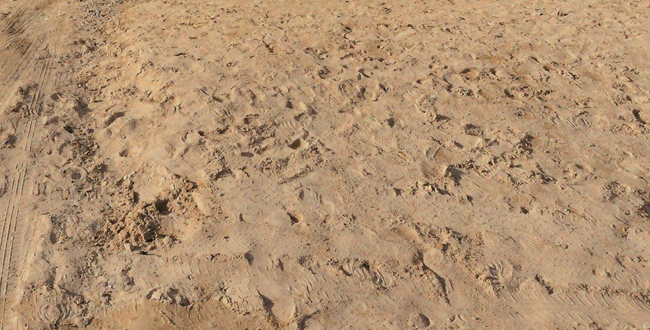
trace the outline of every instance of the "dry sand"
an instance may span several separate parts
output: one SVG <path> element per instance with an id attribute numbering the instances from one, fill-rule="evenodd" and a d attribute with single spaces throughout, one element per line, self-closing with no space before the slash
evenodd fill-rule
<path id="1" fill-rule="evenodd" d="M 650 6 L 647 1 L 545 0 L 402 1 L 338 0 L 291 1 L 227 0 L 1 0 L 0 5 L 0 299 L 2 329 L 503 329 L 650 329 L 650 66 Z"/>

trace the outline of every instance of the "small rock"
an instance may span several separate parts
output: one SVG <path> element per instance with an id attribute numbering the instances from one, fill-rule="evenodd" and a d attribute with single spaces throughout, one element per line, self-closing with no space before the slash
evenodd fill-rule
<path id="1" fill-rule="evenodd" d="M 125 246 L 125 250 L 128 252 L 132 252 L 136 250 L 136 247 L 130 243 L 126 242 L 124 246 Z"/>
<path id="2" fill-rule="evenodd" d="M 465 79 L 473 79 L 478 78 L 480 74 L 477 70 L 471 69 L 466 69 L 461 72 L 461 73 Z"/>
<path id="3" fill-rule="evenodd" d="M 425 266 L 430 269 L 435 270 L 440 268 L 444 261 L 444 257 L 443 253 L 439 250 L 431 247 L 426 249 L 426 250 L 422 252 L 422 260 Z"/>
<path id="4" fill-rule="evenodd" d="M 648 96 L 638 93 L 636 94 L 631 94 L 627 96 L 627 99 L 634 104 L 642 104 L 648 102 L 649 99 Z"/>
<path id="5" fill-rule="evenodd" d="M 212 213 L 212 208 L 209 202 L 205 197 L 204 195 L 199 192 L 194 192 L 193 191 L 192 196 L 197 207 L 201 213 L 207 216 L 211 215 Z"/>

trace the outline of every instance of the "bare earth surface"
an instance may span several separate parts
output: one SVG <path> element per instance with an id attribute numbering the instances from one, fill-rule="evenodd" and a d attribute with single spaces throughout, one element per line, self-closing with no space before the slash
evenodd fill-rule
<path id="1" fill-rule="evenodd" d="M 0 5 L 0 317 L 2 329 L 519 329 L 649 329 L 650 321 L 650 4 L 646 1 L 614 0 L 464 1 L 324 0 L 304 1 L 214 0 L 1 0 Z"/>

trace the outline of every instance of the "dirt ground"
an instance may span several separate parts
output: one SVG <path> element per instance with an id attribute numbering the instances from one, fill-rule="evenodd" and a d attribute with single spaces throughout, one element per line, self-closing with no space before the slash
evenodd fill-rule
<path id="1" fill-rule="evenodd" d="M 650 329 L 650 5 L 647 1 L 545 0 L 532 1 L 450 0 L 446 1 L 344 0 L 283 1 L 231 0 L 1 0 L 0 13 L 0 323 L 6 329 Z"/>

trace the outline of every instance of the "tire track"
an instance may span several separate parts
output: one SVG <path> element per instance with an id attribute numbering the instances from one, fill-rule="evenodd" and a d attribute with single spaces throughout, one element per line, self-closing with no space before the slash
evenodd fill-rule
<path id="1" fill-rule="evenodd" d="M 530 311 L 518 313 L 518 317 L 529 317 L 549 321 L 543 316 L 552 315 L 554 320 L 572 321 L 584 324 L 588 324 L 592 322 L 597 322 L 603 325 L 608 324 L 627 324 L 638 325 L 647 320 L 650 313 L 650 306 L 635 297 L 626 295 L 610 295 L 597 292 L 576 291 L 558 292 L 550 294 L 536 290 L 524 293 L 520 292 L 516 293 L 506 292 L 504 298 L 507 304 L 520 310 Z"/>
<path id="2" fill-rule="evenodd" d="M 41 1 L 37 3 L 33 1 L 23 1 L 21 5 L 16 9 L 6 25 L 0 29 L 0 34 L 4 34 L 9 37 L 3 44 L 0 50 L 0 54 L 6 56 L 9 66 L 6 68 L 8 72 L 0 72 L 0 82 L 4 87 L 4 96 L 0 97 L 0 110 L 5 109 L 7 105 L 18 86 L 39 68 L 37 64 L 41 56 L 45 56 L 44 65 L 51 66 L 51 62 L 47 55 L 50 55 L 48 46 L 45 42 L 42 47 L 37 47 L 43 40 L 47 40 L 47 33 L 35 36 L 30 36 L 27 30 L 28 27 L 32 26 L 42 9 L 52 2 L 50 1 Z M 58 32 L 60 28 L 56 22 L 53 22 L 55 27 L 54 35 L 59 36 Z M 46 71 L 42 71 L 37 80 L 41 82 L 43 72 L 50 72 L 46 68 Z M 29 68 L 33 68 L 33 72 L 29 73 Z M 19 43 L 12 47 L 12 43 Z"/>
<path id="3" fill-rule="evenodd" d="M 20 83 L 24 82 L 29 75 L 28 70 L 30 68 L 36 69 L 37 66 L 35 65 L 38 60 L 38 56 L 35 54 L 41 53 L 46 49 L 44 48 L 36 49 L 33 43 L 30 43 L 25 51 L 14 61 L 19 63 L 17 67 L 9 74 L 0 80 L 6 83 L 4 91 L 6 91 L 4 97 L 0 101 L 0 109 L 5 109 L 11 99 L 11 95 L 13 95 Z"/>
<path id="4" fill-rule="evenodd" d="M 197 287 L 205 284 L 209 287 L 223 283 L 227 300 L 243 312 L 255 309 L 256 305 L 250 303 L 250 299 L 254 299 L 259 296 L 259 283 L 268 283 L 286 290 L 281 300 L 286 299 L 293 301 L 298 311 L 308 310 L 319 311 L 321 321 L 336 328 L 354 327 L 358 320 L 358 312 L 362 311 L 378 325 L 386 321 L 384 317 L 398 310 L 399 302 L 393 295 L 391 290 L 380 289 L 381 283 L 385 282 L 385 276 L 373 270 L 369 270 L 352 262 L 348 276 L 331 270 L 326 267 L 309 270 L 296 264 L 286 265 L 282 268 L 264 263 L 260 265 L 251 264 L 242 258 L 214 261 L 204 257 L 182 258 L 163 262 L 171 269 L 170 276 L 165 276 L 170 282 L 166 287 L 177 287 L 180 291 L 189 292 L 193 290 L 184 288 L 175 281 L 190 278 Z M 162 286 L 157 284 L 150 287 L 157 289 Z M 192 300 L 199 298 L 193 295 Z"/>
<path id="5" fill-rule="evenodd" d="M 589 324 L 595 322 L 601 325 L 640 325 L 650 319 L 650 305 L 636 296 L 632 293 L 608 293 L 596 291 L 566 290 L 558 290 L 550 294 L 540 290 L 514 292 L 504 291 L 504 297 L 500 298 L 501 304 L 509 306 L 513 312 L 510 321 L 527 322 L 546 326 L 549 322 Z M 470 232 L 476 230 L 483 230 L 504 233 L 525 245 L 536 245 L 544 242 L 565 241 L 582 246 L 600 246 L 604 248 L 616 248 L 602 242 L 602 238 L 588 235 L 582 230 L 573 231 L 561 226 L 561 223 L 546 226 L 528 222 L 523 216 L 518 223 L 519 228 L 513 228 L 506 219 L 507 213 L 500 217 L 493 214 L 484 214 L 477 219 L 486 219 L 474 223 L 475 228 L 459 226 L 460 230 Z M 638 276 L 627 272 L 622 274 L 614 273 L 611 278 L 612 284 L 621 283 L 643 289 Z M 413 281 L 411 290 L 423 295 L 427 292 L 435 291 L 435 286 L 430 283 Z"/>
<path id="6" fill-rule="evenodd" d="M 642 321 L 647 320 L 650 313 L 650 305 L 640 300 L 631 294 L 608 294 L 599 292 L 577 291 L 557 291 L 551 294 L 544 292 L 540 289 L 514 293 L 505 291 L 503 299 L 505 304 L 517 311 L 516 316 L 520 321 L 527 318 L 539 322 L 546 322 L 538 324 L 546 324 L 550 321 L 563 322 L 577 322 L 583 324 L 594 322 L 601 324 L 635 324 L 640 325 Z M 518 238 L 520 242 L 530 242 L 531 245 L 541 241 L 552 242 L 556 240 L 571 242 L 580 246 L 589 246 L 598 245 L 598 237 L 592 237 L 578 230 L 574 232 L 559 226 L 546 226 L 531 224 L 521 221 L 517 230 L 508 226 L 506 221 L 499 217 L 491 218 L 486 215 L 488 220 L 478 226 L 488 225 L 490 230 L 509 234 L 513 237 Z M 613 283 L 634 283 L 635 274 L 621 274 L 622 278 L 615 274 L 611 277 Z"/>
<path id="7" fill-rule="evenodd" d="M 14 177 L 12 181 L 12 189 L 10 199 L 8 203 L 3 223 L 2 242 L 0 254 L 2 255 L 2 264 L 0 276 L 0 328 L 5 330 L 5 324 L 7 320 L 7 308 L 10 303 L 9 299 L 13 296 L 8 290 L 15 289 L 15 286 L 9 286 L 10 276 L 15 275 L 16 270 L 11 266 L 16 233 L 16 227 L 19 225 L 18 220 L 20 213 L 20 207 L 27 174 L 27 164 L 21 163 L 16 166 Z"/>
<path id="8" fill-rule="evenodd" d="M 4 218 L 2 237 L 2 272 L 2 286 L 1 290 L 3 303 L 1 315 L 3 320 L 5 315 L 7 297 L 8 295 L 7 289 L 8 285 L 16 231 L 25 184 L 28 172 L 28 165 L 25 159 L 15 166 L 14 175 L 11 186 L 11 195 Z M 24 143 L 21 148 L 22 151 L 27 153 L 31 152 L 36 127 L 35 108 L 41 95 L 41 91 L 37 90 L 33 96 L 26 114 L 30 119 L 24 124 L 22 136 L 24 137 Z M 42 85 L 48 75 L 50 61 L 47 59 L 44 64 L 39 75 L 37 87 Z"/>
<path id="9" fill-rule="evenodd" d="M 22 34 L 25 30 L 28 25 L 33 21 L 36 15 L 36 11 L 25 17 L 26 13 L 31 9 L 36 9 L 35 0 L 30 1 L 23 1 L 22 4 L 15 8 L 14 12 L 8 20 L 8 22 L 3 26 L 1 31 L 8 34 L 17 35 Z"/>
<path id="10" fill-rule="evenodd" d="M 39 49 L 35 49 L 32 42 L 28 49 L 18 58 L 19 66 L 5 79 L 14 81 L 8 90 L 12 91 L 20 85 L 28 82 L 30 77 L 35 77 L 35 86 L 29 101 L 24 98 L 26 104 L 22 118 L 19 123 L 22 127 L 18 138 L 22 141 L 15 158 L 17 162 L 13 171 L 10 188 L 11 194 L 6 200 L 6 205 L 3 220 L 0 247 L 1 266 L 0 271 L 0 329 L 13 328 L 7 325 L 15 319 L 14 308 L 17 302 L 15 292 L 19 286 L 17 281 L 20 270 L 21 256 L 25 255 L 22 250 L 25 246 L 24 242 L 30 238 L 25 231 L 27 223 L 20 218 L 25 216 L 22 205 L 26 202 L 25 187 L 30 176 L 30 162 L 33 144 L 37 129 L 43 98 L 45 94 L 44 89 L 48 87 L 51 78 L 52 65 L 54 56 L 50 51 L 50 45 L 45 45 Z M 7 94 L 2 102 L 3 109 L 10 98 Z M 34 68 L 30 73 L 29 68 Z"/>

